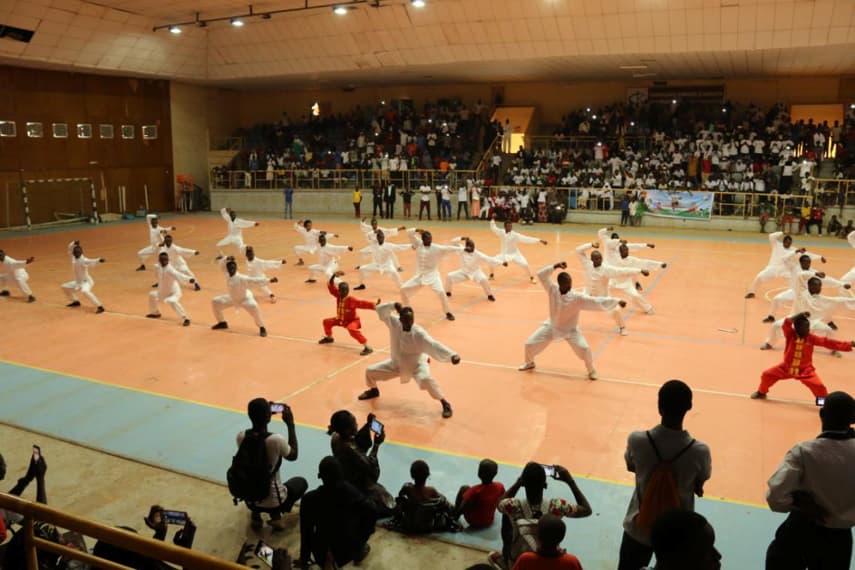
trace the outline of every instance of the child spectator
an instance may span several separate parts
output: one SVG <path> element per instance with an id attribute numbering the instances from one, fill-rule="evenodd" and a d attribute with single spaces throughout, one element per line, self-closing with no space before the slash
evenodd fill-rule
<path id="1" fill-rule="evenodd" d="M 498 466 L 493 460 L 485 459 L 480 462 L 478 470 L 478 477 L 482 483 L 474 486 L 462 486 L 459 491 L 455 503 L 455 513 L 458 517 L 462 515 L 470 528 L 481 529 L 491 526 L 494 520 L 496 509 L 501 498 L 505 492 L 504 484 L 493 481 L 497 474 Z"/>

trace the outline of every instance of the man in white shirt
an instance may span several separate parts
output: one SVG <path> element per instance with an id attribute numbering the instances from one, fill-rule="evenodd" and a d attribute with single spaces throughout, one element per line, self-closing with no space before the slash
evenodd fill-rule
<path id="1" fill-rule="evenodd" d="M 159 220 L 156 214 L 147 214 L 146 219 L 149 224 L 149 245 L 136 253 L 141 263 L 136 270 L 141 271 L 145 271 L 145 261 L 148 256 L 155 253 L 159 250 L 162 241 L 163 235 L 170 231 L 176 231 L 176 226 L 166 227 L 159 226 Z"/>
<path id="2" fill-rule="evenodd" d="M 852 528 L 855 524 L 855 487 L 852 483 L 852 475 L 855 471 L 855 431 L 851 428 L 855 421 L 855 401 L 848 393 L 839 391 L 827 395 L 819 412 L 823 429 L 817 438 L 798 443 L 788 451 L 781 465 L 768 481 L 767 502 L 772 511 L 789 514 L 778 530 L 766 554 L 766 568 L 793 570 L 800 569 L 849 570 L 852 554 Z"/>
<path id="3" fill-rule="evenodd" d="M 309 266 L 308 269 L 309 276 L 305 282 L 308 283 L 316 283 L 316 275 L 322 275 L 325 280 L 330 278 L 338 268 L 338 261 L 342 253 L 353 250 L 353 246 L 335 245 L 327 243 L 326 234 L 321 233 L 318 238 L 318 263 Z"/>
<path id="4" fill-rule="evenodd" d="M 280 269 L 282 265 L 286 264 L 286 259 L 267 260 L 256 257 L 253 246 L 247 245 L 245 251 L 247 261 L 246 264 L 247 273 L 250 277 L 263 278 L 267 279 L 266 271 L 271 270 Z M 269 297 L 270 303 L 276 303 L 276 298 L 266 282 L 257 288 Z"/>
<path id="5" fill-rule="evenodd" d="M 564 270 L 558 275 L 557 284 L 550 281 L 550 277 L 556 269 L 567 269 L 566 261 L 543 267 L 536 275 L 549 298 L 549 318 L 530 336 L 525 345 L 525 361 L 518 369 L 522 371 L 535 369 L 535 357 L 552 343 L 564 340 L 570 345 L 576 355 L 585 362 L 589 380 L 596 380 L 598 376 L 594 368 L 592 351 L 578 326 L 581 311 L 587 310 L 611 311 L 619 307 L 626 307 L 625 301 L 610 297 L 594 297 L 572 291 L 572 277 Z"/>
<path id="6" fill-rule="evenodd" d="M 513 230 L 513 224 L 509 221 L 504 222 L 504 228 L 502 231 L 497 227 L 494 216 L 490 221 L 490 230 L 499 237 L 501 242 L 501 249 L 500 253 L 496 258 L 504 264 L 512 262 L 526 270 L 530 280 L 534 285 L 535 279 L 527 260 L 522 254 L 519 249 L 519 244 L 529 244 L 540 243 L 547 246 L 547 241 L 521 234 Z M 490 276 L 492 279 L 493 275 L 491 272 Z"/>
<path id="7" fill-rule="evenodd" d="M 603 255 L 598 251 L 593 251 L 589 260 L 585 253 L 591 248 L 598 248 L 600 244 L 592 243 L 585 243 L 576 248 L 577 256 L 585 272 L 585 283 L 584 294 L 594 297 L 609 297 L 609 283 L 611 279 L 628 278 L 632 279 L 639 275 L 649 276 L 649 271 L 645 269 L 632 267 L 617 267 L 603 263 Z M 628 335 L 623 317 L 619 309 L 615 308 L 609 312 L 619 328 L 619 333 L 623 336 Z"/>
<path id="8" fill-rule="evenodd" d="M 188 275 L 194 279 L 193 286 L 196 291 L 202 290 L 195 275 L 190 269 L 183 256 L 198 256 L 201 252 L 179 246 L 173 242 L 173 237 L 167 233 L 160 248 L 160 252 L 166 252 L 169 256 L 170 264 L 180 272 Z"/>
<path id="9" fill-rule="evenodd" d="M 237 272 L 237 263 L 233 257 L 223 258 L 222 256 L 218 257 L 220 267 L 225 273 L 228 293 L 214 298 L 212 302 L 212 307 L 217 323 L 211 327 L 215 330 L 228 329 L 228 324 L 224 317 L 224 307 L 232 306 L 246 310 L 253 318 L 260 331 L 260 336 L 267 337 L 267 332 L 260 314 L 259 308 L 250 289 L 255 286 L 261 285 L 268 282 L 273 283 L 278 282 L 278 278 L 274 277 L 269 279 L 260 277 L 250 277 Z"/>
<path id="10" fill-rule="evenodd" d="M 409 298 L 415 291 L 424 286 L 428 287 L 434 291 L 439 298 L 446 316 L 447 320 L 453 321 L 455 318 L 451 311 L 439 271 L 439 263 L 445 255 L 458 251 L 458 247 L 432 244 L 432 236 L 430 232 L 419 229 L 407 229 L 413 247 L 416 251 L 416 274 L 401 287 L 401 294 L 405 304 L 409 305 Z"/>
<path id="11" fill-rule="evenodd" d="M 182 325 L 186 327 L 190 325 L 190 320 L 180 301 L 182 294 L 179 283 L 193 284 L 196 280 L 189 275 L 179 271 L 171 265 L 169 255 L 165 252 L 161 252 L 158 257 L 158 263 L 155 267 L 156 280 L 156 290 L 149 292 L 149 312 L 146 317 L 152 319 L 162 318 L 157 305 L 161 302 L 169 304 L 182 320 Z"/>
<path id="12" fill-rule="evenodd" d="M 259 226 L 260 222 L 251 221 L 238 218 L 236 212 L 229 208 L 222 208 L 220 211 L 222 217 L 227 223 L 227 236 L 221 240 L 216 244 L 219 249 L 228 245 L 235 245 L 242 254 L 245 248 L 242 232 L 243 229 Z"/>
<path id="13" fill-rule="evenodd" d="M 304 245 L 298 245 L 293 247 L 298 259 L 297 267 L 304 265 L 303 255 L 313 255 L 317 253 L 319 246 L 319 237 L 327 232 L 312 228 L 312 220 L 307 219 L 298 221 L 294 224 L 294 228 L 304 239 Z M 337 234 L 332 234 L 332 237 L 338 237 Z"/>
<path id="14" fill-rule="evenodd" d="M 503 263 L 495 258 L 490 257 L 475 249 L 474 241 L 465 237 L 455 237 L 450 241 L 457 243 L 463 242 L 465 246 L 460 246 L 461 269 L 449 272 L 446 277 L 446 296 L 451 297 L 453 284 L 467 280 L 477 282 L 481 286 L 489 301 L 496 302 L 489 284 L 489 281 L 481 268 L 481 264 L 492 266 L 502 265 Z"/>
<path id="15" fill-rule="evenodd" d="M 390 277 L 395 281 L 400 290 L 402 282 L 399 272 L 398 261 L 394 251 L 402 251 L 411 249 L 411 245 L 407 244 L 396 244 L 385 242 L 385 232 L 380 229 L 376 229 L 374 241 L 361 251 L 367 250 L 371 257 L 370 263 L 355 267 L 360 272 L 361 282 L 353 290 L 363 290 L 366 288 L 365 281 L 369 273 L 374 273 Z"/>
<path id="16" fill-rule="evenodd" d="M 791 249 L 792 244 L 792 240 L 791 236 L 782 232 L 772 232 L 768 237 L 772 251 L 771 255 L 766 267 L 756 276 L 748 292 L 745 296 L 746 299 L 755 298 L 755 291 L 760 284 L 771 279 L 778 278 L 787 278 L 791 275 L 786 264 L 786 259 L 795 254 L 796 250 Z"/>
<path id="17" fill-rule="evenodd" d="M 75 293 L 78 291 L 90 300 L 96 308 L 96 314 L 104 313 L 104 309 L 100 302 L 91 290 L 94 286 L 94 281 L 89 274 L 89 268 L 94 267 L 106 261 L 104 258 L 99 258 L 91 259 L 84 256 L 82 248 L 79 241 L 75 240 L 68 245 L 68 253 L 70 254 L 73 274 L 73 280 L 63 284 L 62 288 L 70 302 L 66 307 L 77 307 L 82 306 Z"/>
<path id="18" fill-rule="evenodd" d="M 632 276 L 620 275 L 610 279 L 609 292 L 613 295 L 615 291 L 619 291 L 630 298 L 631 301 L 648 315 L 652 315 L 655 312 L 652 306 L 640 293 L 640 285 L 634 282 Z M 611 263 L 616 267 L 621 268 L 630 268 L 649 271 L 667 268 L 667 263 L 659 261 L 640 258 L 629 256 L 629 248 L 627 243 L 621 243 L 618 250 L 620 256 Z M 651 246 L 654 244 L 647 244 Z"/>
<path id="19" fill-rule="evenodd" d="M 368 389 L 358 396 L 358 400 L 368 400 L 378 398 L 380 394 L 377 382 L 390 380 L 399 377 L 404 384 L 414 379 L 420 388 L 427 391 L 433 398 L 441 402 L 443 418 L 450 418 L 452 414 L 451 404 L 445 399 L 437 382 L 431 375 L 428 356 L 440 362 L 450 362 L 455 365 L 460 364 L 460 356 L 451 349 L 434 339 L 421 327 L 414 324 L 414 313 L 412 308 L 403 306 L 399 303 L 385 303 L 377 306 L 376 310 L 379 318 L 389 328 L 391 358 L 385 361 L 368 367 L 366 371 L 366 382 Z M 398 318 L 392 316 L 393 309 L 399 314 Z"/>
<path id="20" fill-rule="evenodd" d="M 35 258 L 30 256 L 24 260 L 18 260 L 6 255 L 4 250 L 0 249 L 0 297 L 6 297 L 10 296 L 10 292 L 5 288 L 7 281 L 11 281 L 16 284 L 23 294 L 27 295 L 27 302 L 32 303 L 36 301 L 32 291 L 28 285 L 29 275 L 25 268 L 25 266 L 33 262 Z"/>

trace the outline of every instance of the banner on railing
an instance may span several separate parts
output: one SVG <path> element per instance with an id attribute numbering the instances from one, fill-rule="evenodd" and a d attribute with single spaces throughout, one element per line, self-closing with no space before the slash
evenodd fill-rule
<path id="1" fill-rule="evenodd" d="M 662 190 L 644 190 L 641 195 L 645 205 L 645 214 L 653 216 L 707 221 L 711 219 L 715 193 L 707 192 L 672 191 Z"/>

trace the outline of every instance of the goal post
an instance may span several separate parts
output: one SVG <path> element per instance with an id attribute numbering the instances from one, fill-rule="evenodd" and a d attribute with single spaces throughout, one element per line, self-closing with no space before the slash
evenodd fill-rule
<path id="1" fill-rule="evenodd" d="M 21 180 L 17 189 L 7 186 L 7 207 L 12 208 L 10 196 L 17 195 L 20 201 L 20 212 L 7 212 L 6 224 L 12 226 L 8 229 L 31 229 L 65 224 L 86 222 L 98 224 L 100 220 L 96 191 L 94 181 L 86 176 L 78 178 L 46 178 Z M 14 218 L 24 224 L 10 222 Z"/>

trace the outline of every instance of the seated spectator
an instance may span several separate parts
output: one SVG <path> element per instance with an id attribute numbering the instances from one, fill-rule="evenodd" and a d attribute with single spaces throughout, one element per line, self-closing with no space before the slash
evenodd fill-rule
<path id="1" fill-rule="evenodd" d="M 844 226 L 838 235 L 845 240 L 855 229 L 855 225 L 853 225 L 853 220 L 849 219 L 845 228 Z"/>
<path id="2" fill-rule="evenodd" d="M 836 215 L 832 215 L 831 219 L 827 226 L 827 234 L 830 236 L 837 236 L 841 230 L 842 230 L 843 226 L 838 219 Z"/>
<path id="3" fill-rule="evenodd" d="M 331 446 L 332 454 L 340 462 L 344 479 L 369 497 L 382 517 L 391 515 L 395 502 L 391 495 L 379 482 L 380 468 L 377 456 L 380 447 L 385 440 L 385 431 L 375 435 L 372 442 L 370 426 L 374 414 L 369 414 L 367 423 L 358 430 L 356 419 L 348 410 L 340 410 L 332 415 L 328 432 L 331 436 Z"/>
<path id="4" fill-rule="evenodd" d="M 788 513 L 787 519 L 779 527 L 766 555 L 766 568 L 786 570 L 820 569 L 827 570 L 847 570 L 850 566 L 852 551 L 852 528 L 855 524 L 855 488 L 852 484 L 852 474 L 855 470 L 855 430 L 851 429 L 855 421 L 855 400 L 848 393 L 837 391 L 828 395 L 820 412 L 822 431 L 817 438 L 799 443 L 788 451 L 782 464 L 768 481 L 767 502 L 773 511 Z"/>
<path id="5" fill-rule="evenodd" d="M 336 458 L 328 456 L 320 461 L 318 475 L 322 482 L 321 486 L 305 495 L 301 502 L 300 515 L 301 541 L 300 561 L 303 568 L 308 568 L 311 559 L 322 568 L 333 562 L 338 568 L 352 561 L 357 564 L 366 558 L 370 550 L 368 540 L 373 532 L 379 514 L 371 501 L 344 478 L 341 465 Z"/>
<path id="6" fill-rule="evenodd" d="M 655 570 L 719 570 L 721 566 L 721 555 L 714 546 L 715 538 L 714 530 L 703 516 L 692 511 L 677 509 L 664 514 L 654 524 L 651 534 L 651 541 L 656 558 Z"/>
<path id="7" fill-rule="evenodd" d="M 412 463 L 410 472 L 413 482 L 405 483 L 400 490 L 397 499 L 394 517 L 388 528 L 410 533 L 425 533 L 451 531 L 459 531 L 459 526 L 455 521 L 452 515 L 452 508 L 446 497 L 433 487 L 426 484 L 430 473 L 429 465 L 420 459 Z"/>
<path id="8" fill-rule="evenodd" d="M 502 529 L 503 552 L 490 552 L 489 561 L 500 568 L 511 568 L 522 553 L 535 551 L 537 547 L 535 533 L 537 521 L 545 514 L 552 514 L 559 517 L 580 518 L 591 516 L 592 512 L 590 505 L 568 470 L 561 466 L 554 466 L 554 478 L 565 482 L 570 488 L 578 504 L 574 505 L 563 499 L 544 499 L 543 493 L 547 486 L 545 466 L 531 461 L 525 466 L 521 475 L 512 487 L 508 489 L 498 506 L 498 511 L 503 514 Z M 525 489 L 526 499 L 514 498 L 521 487 Z"/>
<path id="9" fill-rule="evenodd" d="M 537 522 L 537 551 L 522 553 L 514 565 L 512 570 L 582 570 L 582 566 L 578 558 L 562 549 L 561 545 L 566 533 L 566 524 L 558 517 L 551 514 L 546 514 Z"/>
<path id="10" fill-rule="evenodd" d="M 480 485 L 468 486 L 462 486 L 459 491 L 455 503 L 455 512 L 458 518 L 461 514 L 471 528 L 479 529 L 491 526 L 493 523 L 497 506 L 505 492 L 505 488 L 501 483 L 493 481 L 497 474 L 498 466 L 493 460 L 485 459 L 480 462 L 478 470 L 478 476 L 481 481 Z"/>
<path id="11" fill-rule="evenodd" d="M 293 506 L 305 492 L 308 485 L 303 477 L 294 477 L 282 484 L 280 470 L 283 460 L 296 461 L 298 454 L 298 445 L 292 410 L 285 404 L 282 414 L 282 419 L 286 426 L 288 433 L 287 441 L 282 435 L 268 432 L 268 425 L 272 416 L 270 402 L 263 398 L 256 398 L 248 403 L 248 415 L 252 423 L 252 428 L 238 433 L 237 438 L 238 453 L 234 458 L 237 463 L 245 446 L 249 449 L 263 441 L 267 459 L 266 468 L 271 473 L 269 493 L 265 499 L 256 502 L 247 500 L 247 506 L 251 512 L 251 526 L 256 529 L 263 527 L 262 513 L 270 516 L 270 525 L 276 531 L 284 530 L 285 525 L 281 515 L 286 512 L 290 512 Z M 261 465 L 248 465 L 247 469 L 261 469 Z"/>

